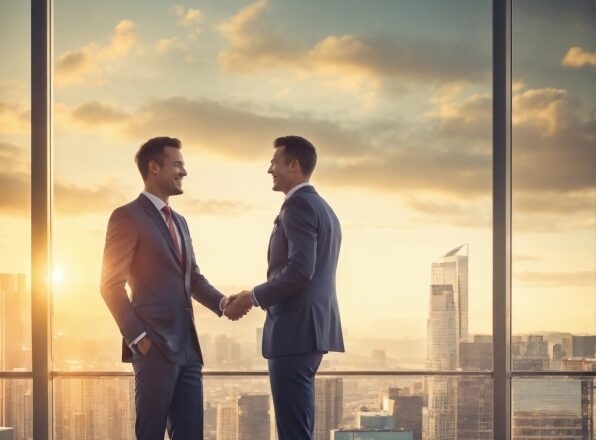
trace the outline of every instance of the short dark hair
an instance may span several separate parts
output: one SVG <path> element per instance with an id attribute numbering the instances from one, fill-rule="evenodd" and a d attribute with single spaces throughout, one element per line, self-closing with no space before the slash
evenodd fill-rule
<path id="1" fill-rule="evenodd" d="M 152 160 L 156 161 L 158 164 L 163 165 L 164 156 L 166 147 L 173 147 L 179 149 L 181 148 L 181 143 L 179 139 L 162 136 L 164 137 L 155 137 L 150 139 L 141 146 L 135 156 L 135 161 L 144 181 L 147 179 L 149 172 L 149 162 Z"/>
<path id="2" fill-rule="evenodd" d="M 285 147 L 284 152 L 286 160 L 286 164 L 295 159 L 297 160 L 303 173 L 306 177 L 310 177 L 316 165 L 317 159 L 317 154 L 314 145 L 306 139 L 299 136 L 290 135 L 288 136 L 279 137 L 274 140 L 274 148 Z"/>

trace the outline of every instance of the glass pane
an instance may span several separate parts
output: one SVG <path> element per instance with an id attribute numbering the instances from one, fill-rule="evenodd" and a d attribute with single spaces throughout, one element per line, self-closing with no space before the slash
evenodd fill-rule
<path id="1" fill-rule="evenodd" d="M 8 0 L 0 3 L 0 51 L 4 59 L 0 66 L 0 251 L 0 370 L 21 371 L 31 369 L 31 347 L 30 246 L 30 72 L 30 5 L 28 1 Z"/>
<path id="2" fill-rule="evenodd" d="M 0 440 L 32 440 L 33 403 L 32 398 L 32 381 L 27 379 L 0 379 Z"/>
<path id="3" fill-rule="evenodd" d="M 64 275 L 54 298 L 55 369 L 69 369 L 71 361 L 85 369 L 121 369 L 119 332 L 99 294 L 98 283 L 107 219 L 114 208 L 136 198 L 143 186 L 132 159 L 140 144 L 151 137 L 165 134 L 181 138 L 188 176 L 184 179 L 185 195 L 171 199 L 173 208 L 187 217 L 201 271 L 227 295 L 250 288 L 266 280 L 268 240 L 284 197 L 272 192 L 267 171 L 274 137 L 294 133 L 310 138 L 319 150 L 319 164 L 312 181 L 341 219 L 343 236 L 337 283 L 347 354 L 327 356 L 324 369 L 455 369 L 459 366 L 460 343 L 473 343 L 475 335 L 491 334 L 491 32 L 491 1 L 437 3 L 433 1 L 382 2 L 372 6 L 359 1 L 322 3 L 315 1 L 202 2 L 200 8 L 138 2 L 55 1 L 55 73 L 56 83 L 54 260 Z M 262 369 L 259 331 L 266 314 L 256 309 L 238 323 L 228 323 L 197 305 L 195 312 L 208 368 Z M 439 337 L 447 337 L 447 352 L 436 352 Z M 85 25 L 91 12 L 94 26 Z"/>
<path id="4" fill-rule="evenodd" d="M 594 97 L 594 2 L 590 0 L 574 0 L 563 3 L 530 0 L 513 2 L 513 217 L 513 288 L 512 292 L 513 368 L 517 370 L 568 370 L 573 363 L 596 357 L 596 157 L 593 150 L 596 140 L 596 104 Z"/>
<path id="5" fill-rule="evenodd" d="M 54 380 L 54 435 L 56 439 L 67 440 L 77 440 L 81 439 L 94 440 L 106 439 L 115 440 L 134 440 L 134 381 L 133 377 L 115 378 L 98 377 L 96 378 L 59 378 Z"/>
<path id="6" fill-rule="evenodd" d="M 373 378 L 317 377 L 316 382 L 315 413 L 315 440 L 329 440 L 349 438 L 379 439 L 492 439 L 492 380 L 484 377 L 431 377 Z M 54 419 L 55 436 L 61 440 L 96 439 L 132 440 L 134 436 L 134 395 L 132 378 L 60 378 L 55 380 Z M 275 416 L 267 377 L 205 377 L 204 382 L 204 440 L 276 440 Z"/>
<path id="7" fill-rule="evenodd" d="M 594 412 L 596 407 L 595 400 L 595 381 L 593 377 L 551 378 L 518 378 L 513 380 L 512 387 L 512 440 L 522 440 L 535 438 L 581 440 L 594 438 Z"/>

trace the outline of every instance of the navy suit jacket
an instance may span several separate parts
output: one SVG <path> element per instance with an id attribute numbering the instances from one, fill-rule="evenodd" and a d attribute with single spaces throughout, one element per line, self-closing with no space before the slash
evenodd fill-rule
<path id="1" fill-rule="evenodd" d="M 298 190 L 283 203 L 280 214 L 276 219 L 269 243 L 267 281 L 255 287 L 254 292 L 257 301 L 267 312 L 263 333 L 263 357 L 270 358 L 293 354 L 321 351 L 344 351 L 343 339 L 336 290 L 336 271 L 341 241 L 341 227 L 333 210 L 311 185 Z"/>
<path id="2" fill-rule="evenodd" d="M 141 194 L 137 199 L 115 210 L 109 220 L 104 251 L 101 280 L 101 293 L 123 336 L 122 355 L 123 362 L 131 362 L 132 354 L 128 345 L 145 331 L 159 350 L 173 362 L 183 361 L 190 337 L 197 348 L 202 359 L 194 322 L 191 297 L 221 316 L 219 305 L 223 295 L 201 274 L 197 265 L 186 220 L 180 215 L 172 211 L 173 218 L 181 237 L 183 258 L 181 262 L 176 255 L 174 245 L 162 215 L 148 198 Z M 130 300 L 125 289 L 127 281 L 131 291 Z"/>

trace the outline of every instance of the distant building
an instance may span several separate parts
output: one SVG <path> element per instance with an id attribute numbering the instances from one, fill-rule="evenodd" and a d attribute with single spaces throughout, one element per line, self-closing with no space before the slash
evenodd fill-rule
<path id="1" fill-rule="evenodd" d="M 14 440 L 13 433 L 14 435 L 14 430 L 13 428 L 5 427 L 0 427 L 0 440 Z"/>
<path id="2" fill-rule="evenodd" d="M 517 336 L 512 339 L 512 366 L 513 370 L 524 371 L 544 371 L 549 369 L 550 359 L 548 349 L 548 342 L 544 340 L 543 336 L 539 335 L 530 335 L 525 338 Z"/>
<path id="3" fill-rule="evenodd" d="M 594 383 L 592 379 L 587 380 L 575 379 L 541 379 L 515 379 L 512 389 L 512 440 L 523 440 L 536 438 L 545 439 L 557 439 L 580 440 L 593 438 L 592 414 L 594 402 Z"/>
<path id="4" fill-rule="evenodd" d="M 392 415 L 385 411 L 358 411 L 356 415 L 356 427 L 359 429 L 382 430 L 393 429 L 395 426 L 395 421 Z"/>
<path id="5" fill-rule="evenodd" d="M 566 358 L 562 360 L 563 370 L 565 371 L 588 372 L 596 371 L 596 358 L 589 359 L 580 357 L 576 358 Z"/>
<path id="6" fill-rule="evenodd" d="M 31 299 L 27 287 L 25 274 L 0 274 L 0 371 L 11 371 L 24 368 L 29 370 L 31 366 L 30 350 L 31 342 L 31 318 Z"/>
<path id="7" fill-rule="evenodd" d="M 492 440 L 493 434 L 493 385 L 492 380 L 488 380 L 481 377 L 464 377 L 459 378 L 457 385 L 457 440 Z M 463 371 L 482 371 L 491 370 L 493 365 L 493 351 L 492 336 L 474 336 L 473 342 L 460 342 L 460 366 Z"/>
<path id="8" fill-rule="evenodd" d="M 234 398 L 228 399 L 220 403 L 217 408 L 216 425 L 216 440 L 238 440 L 238 404 L 237 399 L 235 396 Z"/>
<path id="9" fill-rule="evenodd" d="M 493 350 L 492 337 L 488 337 L 475 335 L 473 342 L 460 341 L 459 360 L 459 367 L 465 371 L 473 371 L 492 370 L 493 366 Z"/>
<path id="10" fill-rule="evenodd" d="M 331 440 L 413 440 L 413 436 L 411 431 L 405 431 L 397 429 L 379 430 L 355 429 L 340 429 L 338 430 L 333 430 L 331 436 Z"/>
<path id="11" fill-rule="evenodd" d="M 424 400 L 423 396 L 417 395 L 401 395 L 394 398 L 393 415 L 395 422 L 395 427 L 407 431 L 411 431 L 413 435 L 413 440 L 421 440 L 422 436 L 422 412 Z"/>
<path id="12" fill-rule="evenodd" d="M 270 440 L 270 396 L 267 394 L 241 394 L 238 400 L 238 440 Z"/>
<path id="13" fill-rule="evenodd" d="M 457 362 L 456 315 L 453 286 L 449 284 L 436 285 L 432 284 L 429 305 L 429 317 L 427 323 L 427 368 L 431 370 L 444 371 L 455 370 Z M 427 440 L 456 440 L 456 425 L 457 383 L 455 378 L 434 376 L 427 379 L 428 406 L 423 409 L 423 432 L 422 439 Z"/>
<path id="14" fill-rule="evenodd" d="M 572 357 L 596 358 L 596 335 L 592 335 L 590 336 L 572 336 Z"/>
<path id="15" fill-rule="evenodd" d="M 315 378 L 315 421 L 314 436 L 316 440 L 330 440 L 330 434 L 331 430 L 341 427 L 343 416 L 343 378 Z"/>

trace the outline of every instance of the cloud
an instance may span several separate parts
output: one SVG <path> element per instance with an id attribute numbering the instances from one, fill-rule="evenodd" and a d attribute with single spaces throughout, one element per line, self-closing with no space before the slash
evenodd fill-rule
<path id="1" fill-rule="evenodd" d="M 300 56 L 300 49 L 294 43 L 287 40 L 281 32 L 277 31 L 274 25 L 264 18 L 263 14 L 268 8 L 266 0 L 260 0 L 245 7 L 231 18 L 220 23 L 217 28 L 222 35 L 228 39 L 230 47 L 221 51 L 218 56 L 220 65 L 226 70 L 247 73 L 255 72 L 272 66 L 277 67 L 283 62 L 288 62 Z"/>
<path id="2" fill-rule="evenodd" d="M 581 114 L 580 104 L 577 100 L 570 98 L 565 90 L 548 88 L 525 91 L 513 97 L 513 147 L 514 151 L 513 170 L 514 189 L 538 193 L 588 191 L 593 190 L 596 183 L 596 155 L 594 149 L 596 142 L 596 122 L 592 116 Z"/>
<path id="3" fill-rule="evenodd" d="M 532 193 L 533 192 L 513 191 L 513 208 L 515 213 L 529 214 L 562 215 L 570 215 L 581 214 L 587 217 L 594 217 L 594 212 L 596 200 L 596 191 L 567 192 L 557 192 L 553 191 Z"/>
<path id="4" fill-rule="evenodd" d="M 591 52 L 580 47 L 575 46 L 570 48 L 562 60 L 561 65 L 566 67 L 579 68 L 592 66 L 592 67 L 596 66 L 596 52 Z"/>
<path id="5" fill-rule="evenodd" d="M 185 44 L 181 41 L 179 37 L 175 36 L 170 38 L 164 38 L 157 41 L 154 45 L 154 49 L 157 55 L 163 55 L 169 52 L 174 51 L 185 51 L 187 48 Z"/>
<path id="6" fill-rule="evenodd" d="M 181 97 L 172 97 L 152 101 L 138 110 L 129 120 L 125 130 L 127 136 L 137 139 L 146 137 L 151 133 L 172 133 L 190 147 L 227 157 L 244 160 L 251 160 L 267 158 L 272 154 L 272 140 L 279 136 L 294 133 L 298 133 L 311 138 L 331 157 L 354 157 L 362 155 L 367 149 L 369 144 L 357 130 L 343 127 L 331 121 L 319 120 L 307 114 L 290 113 L 275 115 L 268 115 L 249 105 L 234 105 L 205 100 L 191 100 Z"/>
<path id="7" fill-rule="evenodd" d="M 29 109 L 24 107 L 23 105 L 12 102 L 4 102 L 0 101 L 0 134 L 26 134 L 30 132 L 30 113 Z"/>
<path id="8" fill-rule="evenodd" d="M 116 207 L 123 204 L 127 201 L 124 197 L 118 190 L 118 183 L 114 181 L 91 186 L 84 187 L 61 181 L 55 183 L 55 207 L 58 215 L 78 216 L 88 214 L 99 214 L 103 213 L 108 214 Z"/>
<path id="9" fill-rule="evenodd" d="M 73 110 L 70 114 L 72 118 L 76 121 L 86 125 L 93 126 L 104 124 L 117 124 L 125 122 L 129 115 L 126 113 L 111 106 L 95 101 L 91 101 L 80 105 Z"/>
<path id="10" fill-rule="evenodd" d="M 490 227 L 492 223 L 491 212 L 491 206 L 489 200 L 485 199 L 477 203 L 462 202 L 458 203 L 436 197 L 432 198 L 423 198 L 411 196 L 406 196 L 405 201 L 407 206 L 419 215 L 413 223 L 419 224 L 423 222 L 435 224 L 442 223 L 463 228 L 486 228 Z"/>
<path id="11" fill-rule="evenodd" d="M 78 122 L 111 124 L 131 139 L 145 138 L 154 133 L 170 133 L 182 139 L 186 147 L 236 160 L 253 161 L 270 157 L 272 138 L 287 134 L 300 134 L 312 140 L 319 150 L 320 161 L 315 176 L 316 181 L 331 186 L 399 194 L 425 222 L 435 213 L 437 221 L 479 226 L 487 224 L 487 214 L 482 207 L 490 204 L 492 183 L 491 118 L 491 99 L 487 93 L 464 95 L 464 85 L 452 84 L 439 90 L 432 101 L 433 109 L 413 123 L 398 120 L 335 120 L 318 118 L 309 114 L 256 106 L 249 103 L 225 103 L 176 97 L 153 100 L 135 111 L 127 112 L 99 103 L 87 103 L 78 107 Z M 594 122 L 579 110 L 583 107 L 560 89 L 545 88 L 522 90 L 513 96 L 514 199 L 516 227 L 525 230 L 547 230 L 550 224 L 554 230 L 572 227 L 585 228 L 595 223 L 588 210 L 593 209 L 595 181 Z"/>
<path id="12" fill-rule="evenodd" d="M 593 287 L 596 283 L 596 272 L 584 270 L 586 271 L 564 272 L 542 272 L 528 271 L 513 273 L 514 281 L 523 285 L 529 286 L 542 287 Z"/>
<path id="13" fill-rule="evenodd" d="M 55 79 L 58 86 L 74 85 L 79 84 L 100 84 L 103 80 L 102 76 L 112 63 L 119 59 L 121 59 L 132 51 L 138 43 L 134 22 L 127 20 L 122 20 L 117 24 L 115 28 L 109 44 L 105 46 L 101 46 L 96 43 L 92 42 L 81 48 L 74 51 L 64 53 L 59 57 L 55 67 Z"/>
<path id="14" fill-rule="evenodd" d="M 190 8 L 186 8 L 182 6 L 176 6 L 174 9 L 175 14 L 179 19 L 179 24 L 184 27 L 190 29 L 192 37 L 196 37 L 200 32 L 200 26 L 204 19 L 204 14 L 198 9 Z"/>
<path id="15" fill-rule="evenodd" d="M 280 32 L 267 14 L 269 4 L 264 0 L 260 0 L 242 9 L 236 15 L 218 25 L 218 30 L 229 41 L 229 47 L 219 52 L 219 62 L 222 68 L 231 72 L 248 74 L 278 68 L 295 69 L 302 75 L 316 74 L 330 77 L 361 88 L 361 81 L 380 80 L 390 78 L 401 78 L 416 82 L 469 80 L 478 81 L 487 79 L 491 62 L 487 55 L 481 55 L 475 45 L 466 46 L 459 42 L 428 40 L 410 40 L 404 38 L 397 41 L 380 37 L 360 37 L 349 34 L 328 36 L 309 47 L 288 38 L 285 33 Z"/>
<path id="16" fill-rule="evenodd" d="M 236 200 L 227 200 L 207 199 L 207 200 L 185 197 L 180 204 L 183 213 L 188 214 L 227 216 L 233 216 L 240 215 L 246 212 L 254 210 L 255 206 Z"/>

